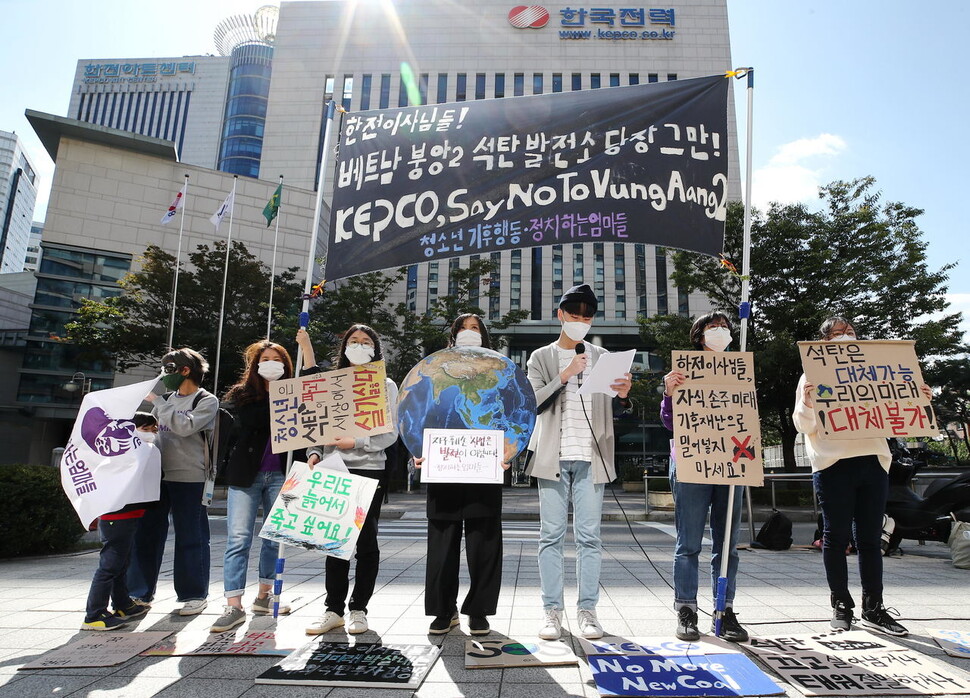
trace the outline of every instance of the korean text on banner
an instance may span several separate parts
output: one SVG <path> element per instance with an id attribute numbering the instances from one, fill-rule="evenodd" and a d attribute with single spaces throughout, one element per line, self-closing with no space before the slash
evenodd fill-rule
<path id="1" fill-rule="evenodd" d="M 347 560 L 351 557 L 378 484 L 376 480 L 332 469 L 327 466 L 327 459 L 341 459 L 337 453 L 331 453 L 312 470 L 306 463 L 295 461 L 259 534 L 262 538 L 292 546 L 321 551 L 327 555 Z"/>
<path id="2" fill-rule="evenodd" d="M 686 382 L 676 390 L 672 397 L 674 417 L 674 437 L 673 452 L 678 482 L 760 486 L 764 483 L 760 425 L 757 402 L 753 355 L 749 352 L 673 351 L 673 369 L 686 375 Z"/>
<path id="3" fill-rule="evenodd" d="M 426 460 L 422 467 L 422 482 L 429 483 L 502 484 L 504 477 L 502 462 L 505 451 L 504 430 L 454 429 L 424 429 L 423 453 Z"/>
<path id="4" fill-rule="evenodd" d="M 336 168 L 325 277 L 329 280 L 420 262 L 509 249 L 582 242 L 647 243 L 717 255 L 722 250 L 728 186 L 727 79 L 722 75 L 632 86 L 394 109 L 347 115 L 343 120 Z"/>
<path id="5" fill-rule="evenodd" d="M 798 346 L 807 382 L 815 385 L 814 408 L 820 431 L 828 439 L 934 436 L 940 432 L 930 401 L 922 393 L 923 378 L 912 340 L 877 340 L 844 342 L 799 342 Z"/>
<path id="6" fill-rule="evenodd" d="M 272 381 L 269 388 L 272 452 L 279 453 L 322 444 L 335 438 L 373 436 L 393 431 L 394 421 L 387 393 L 385 362 L 378 361 L 353 367 L 284 380 Z"/>
<path id="7" fill-rule="evenodd" d="M 91 392 L 84 396 L 69 440 L 61 460 L 61 485 L 85 527 L 102 514 L 116 511 L 131 503 L 158 501 L 161 476 L 161 461 L 158 448 L 139 439 L 132 417 L 144 399 L 156 384 L 157 378 L 126 386 Z"/>

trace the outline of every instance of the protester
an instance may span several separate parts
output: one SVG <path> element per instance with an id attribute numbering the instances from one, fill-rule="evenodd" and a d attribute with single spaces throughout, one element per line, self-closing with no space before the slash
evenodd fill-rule
<path id="1" fill-rule="evenodd" d="M 218 409 L 218 398 L 199 387 L 209 365 L 199 353 L 188 347 L 168 352 L 162 359 L 163 383 L 171 392 L 163 396 L 149 395 L 159 427 L 157 443 L 162 455 L 162 475 L 160 504 L 146 511 L 137 530 L 131 564 L 128 571 L 129 590 L 135 603 L 148 606 L 154 598 L 168 532 L 170 512 L 175 530 L 174 582 L 178 601 L 183 604 L 178 614 L 185 616 L 199 614 L 206 608 L 210 569 L 210 553 L 208 512 L 203 500 L 207 477 L 213 472 L 209 442 Z"/>
<path id="2" fill-rule="evenodd" d="M 427 488 L 428 545 L 425 591 L 425 613 L 434 617 L 428 633 L 439 635 L 447 633 L 459 623 L 457 604 L 462 533 L 464 528 L 465 550 L 470 580 L 470 587 L 460 611 L 468 616 L 469 630 L 472 635 L 484 635 L 491 631 L 487 617 L 496 613 L 501 584 L 502 560 L 502 531 L 501 526 L 502 484 L 460 484 L 428 483 Z M 469 313 L 459 316 L 451 325 L 449 347 L 471 346 L 492 349 L 489 334 L 482 317 Z M 421 458 L 415 458 L 416 465 L 420 467 Z"/>
<path id="3" fill-rule="evenodd" d="M 718 577 L 720 573 L 724 536 L 728 513 L 729 485 L 678 482 L 674 454 L 671 448 L 669 474 L 675 507 L 676 538 L 673 568 L 675 600 L 674 607 L 677 614 L 676 637 L 684 641 L 699 640 L 697 599 L 699 557 L 707 520 L 709 515 L 712 545 L 711 572 L 713 597 L 716 603 Z M 727 641 L 742 642 L 748 640 L 748 633 L 740 624 L 733 609 L 739 559 L 737 549 L 743 488 L 739 486 L 736 491 L 731 512 L 731 531 L 727 572 L 726 604 L 721 625 L 721 637 Z M 732 342 L 730 321 L 726 314 L 714 311 L 697 318 L 690 329 L 690 340 L 696 350 L 724 352 Z M 664 376 L 664 392 L 660 411 L 661 421 L 667 429 L 673 431 L 673 417 L 672 396 L 676 388 L 686 382 L 685 374 L 675 370 Z"/>
<path id="4" fill-rule="evenodd" d="M 805 435 L 806 449 L 812 466 L 814 486 L 822 511 L 823 523 L 823 559 L 833 611 L 830 626 L 837 630 L 850 630 L 854 617 L 854 601 L 848 587 L 848 569 L 846 551 L 854 534 L 862 591 L 861 625 L 895 636 L 905 636 L 909 631 L 893 618 L 894 611 L 885 607 L 883 601 L 883 563 L 880 543 L 888 490 L 888 473 L 892 458 L 886 438 L 829 439 L 821 432 L 814 407 L 815 386 L 802 373 L 797 387 L 793 418 L 796 429 Z M 830 317 L 823 322 L 819 330 L 819 339 L 826 341 L 856 341 L 857 333 L 851 322 L 844 317 Z M 924 384 L 921 389 L 928 399 L 932 398 L 932 390 Z"/>
<path id="5" fill-rule="evenodd" d="M 390 432 L 374 436 L 353 438 L 343 437 L 321 447 L 312 447 L 307 450 L 308 462 L 312 469 L 324 456 L 337 452 L 352 474 L 375 479 L 379 482 L 358 537 L 355 554 L 356 564 L 354 587 L 348 599 L 350 561 L 328 556 L 325 563 L 326 611 L 321 619 L 306 629 L 307 635 L 319 635 L 344 626 L 345 605 L 349 611 L 347 630 L 351 635 L 368 631 L 367 606 L 373 593 L 379 569 L 378 524 L 384 494 L 385 450 L 397 440 L 396 419 L 397 387 L 392 380 L 386 379 L 387 401 L 391 411 L 390 424 L 396 427 Z M 380 338 L 372 328 L 361 324 L 354 324 L 344 333 L 338 352 L 333 361 L 337 370 L 383 359 Z"/>
<path id="6" fill-rule="evenodd" d="M 244 351 L 245 367 L 238 382 L 227 391 L 223 402 L 234 418 L 223 474 L 228 487 L 227 506 L 227 541 L 224 559 L 224 584 L 226 603 L 223 613 L 210 628 L 210 632 L 225 632 L 245 622 L 246 616 L 242 601 L 258 508 L 262 507 L 264 523 L 269 515 L 285 479 L 287 454 L 273 454 L 270 432 L 269 382 L 275 380 L 292 378 L 293 362 L 284 346 L 265 340 L 250 344 Z M 265 615 L 273 613 L 270 597 L 278 554 L 278 544 L 263 538 L 261 542 L 258 567 L 258 591 L 251 608 L 253 615 Z M 288 614 L 289 606 L 280 605 L 279 614 Z"/>
<path id="7" fill-rule="evenodd" d="M 115 630 L 126 625 L 131 621 L 147 614 L 149 607 L 134 602 L 129 595 L 127 583 L 127 573 L 136 530 L 150 502 L 140 502 L 126 505 L 119 510 L 101 515 L 98 525 L 99 535 L 102 545 L 99 557 L 99 564 L 90 587 L 82 630 L 101 631 Z M 136 412 L 132 419 L 137 437 L 151 448 L 158 430 L 156 417 L 146 412 Z M 110 601 L 114 613 L 106 610 Z"/>
<path id="8" fill-rule="evenodd" d="M 538 558 L 544 617 L 540 637 L 548 640 L 560 638 L 564 605 L 563 550 L 570 499 L 573 505 L 574 533 L 577 549 L 576 571 L 578 588 L 577 620 L 581 636 L 590 639 L 602 638 L 603 630 L 596 615 L 602 552 L 600 532 L 602 505 L 605 484 L 615 479 L 613 417 L 615 413 L 632 411 L 628 395 L 631 385 L 631 374 L 616 378 L 612 385 L 616 399 L 600 392 L 584 398 L 577 393 L 582 381 L 606 350 L 593 344 L 584 342 L 598 307 L 598 301 L 590 286 L 583 284 L 569 289 L 560 300 L 558 314 L 563 329 L 556 341 L 533 352 L 528 361 L 528 377 L 535 391 L 539 412 L 530 447 L 535 456 L 526 473 L 539 479 L 540 535 Z"/>

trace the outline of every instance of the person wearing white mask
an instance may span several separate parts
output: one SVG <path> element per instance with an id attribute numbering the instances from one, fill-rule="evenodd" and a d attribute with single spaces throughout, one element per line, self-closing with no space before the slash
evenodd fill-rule
<path id="1" fill-rule="evenodd" d="M 539 486 L 540 528 L 538 559 L 544 619 L 538 636 L 547 640 L 559 639 L 562 632 L 564 604 L 564 546 L 570 500 L 573 507 L 573 529 L 576 546 L 577 606 L 576 622 L 579 634 L 588 639 L 599 639 L 604 633 L 596 614 L 602 554 L 600 527 L 605 484 L 615 479 L 613 416 L 633 410 L 628 396 L 631 386 L 631 374 L 616 377 L 611 386 L 618 396 L 612 398 L 603 392 L 581 397 L 577 390 L 606 349 L 584 341 L 598 308 L 598 300 L 588 284 L 571 287 L 561 298 L 557 313 L 562 329 L 557 340 L 534 351 L 527 361 L 527 376 L 534 389 L 539 412 L 529 450 L 534 453 L 526 473 L 537 478 Z"/>
<path id="2" fill-rule="evenodd" d="M 224 405 L 233 416 L 233 425 L 228 441 L 227 454 L 222 472 L 228 486 L 227 505 L 227 539 L 224 557 L 224 590 L 226 601 L 223 614 L 211 625 L 210 631 L 215 633 L 228 631 L 245 622 L 246 615 L 242 602 L 258 510 L 262 505 L 264 522 L 269 515 L 285 479 L 286 454 L 273 454 L 270 438 L 269 382 L 294 376 L 292 361 L 284 346 L 265 340 L 250 344 L 243 352 L 245 367 L 238 382 L 229 388 L 224 397 Z M 278 544 L 264 539 L 261 543 L 258 568 L 259 586 L 251 611 L 256 615 L 265 615 L 273 612 L 270 597 L 278 554 Z M 289 613 L 289 607 L 281 604 L 280 613 Z"/>
<path id="3" fill-rule="evenodd" d="M 307 448 L 307 461 L 312 469 L 324 456 L 337 452 L 352 474 L 375 479 L 379 482 L 357 541 L 355 552 L 356 565 L 354 586 L 348 601 L 350 561 L 328 556 L 325 563 L 326 610 L 321 619 L 305 629 L 308 635 L 319 635 L 345 626 L 349 634 L 359 634 L 368 631 L 367 606 L 373 594 L 379 570 L 380 554 L 378 543 L 378 525 L 381 507 L 384 498 L 386 450 L 398 439 L 396 410 L 398 391 L 394 382 L 388 378 L 386 382 L 387 400 L 391 410 L 390 424 L 396 427 L 391 431 L 380 435 L 354 438 L 342 437 L 326 444 Z M 337 354 L 333 359 L 334 369 L 343 369 L 383 359 L 380 338 L 370 326 L 355 323 L 344 333 Z M 344 615 L 345 607 L 349 612 L 349 618 L 345 622 Z"/>
<path id="4" fill-rule="evenodd" d="M 830 625 L 835 630 L 850 630 L 854 617 L 854 602 L 848 587 L 848 570 L 846 550 L 854 536 L 862 591 L 861 626 L 896 636 L 907 635 L 907 629 L 896 621 L 883 603 L 883 566 L 881 539 L 888 488 L 888 473 L 892 458 L 886 438 L 828 439 L 820 432 L 814 407 L 815 388 L 802 373 L 796 391 L 793 419 L 796 429 L 805 435 L 806 450 L 812 466 L 814 487 L 822 511 L 823 525 L 822 552 L 833 614 Z M 857 334 L 851 322 L 844 317 L 830 317 L 823 322 L 819 330 L 819 339 L 826 341 L 857 341 Z M 928 399 L 932 399 L 932 390 L 924 384 L 921 389 Z"/>
<path id="5" fill-rule="evenodd" d="M 709 515 L 712 544 L 711 568 L 712 598 L 716 600 L 730 486 L 679 482 L 676 477 L 676 462 L 671 448 L 669 476 L 674 499 L 676 538 L 673 565 L 674 591 L 674 609 L 677 614 L 676 638 L 685 641 L 699 640 L 697 603 L 699 556 Z M 726 606 L 722 622 L 722 639 L 733 642 L 742 642 L 748 640 L 748 634 L 738 621 L 733 608 L 739 559 L 737 549 L 743 488 L 736 490 L 733 505 L 727 577 Z M 726 314 L 716 311 L 697 317 L 690 330 L 690 340 L 695 349 L 707 351 L 726 351 L 732 341 L 730 321 Z M 672 396 L 676 388 L 685 383 L 686 377 L 680 371 L 672 371 L 664 376 L 664 392 L 660 411 L 661 421 L 668 430 L 673 431 L 673 415 Z"/>

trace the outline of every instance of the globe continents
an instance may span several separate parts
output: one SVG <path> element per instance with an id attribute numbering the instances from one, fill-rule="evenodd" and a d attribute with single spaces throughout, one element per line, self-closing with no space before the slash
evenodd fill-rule
<path id="1" fill-rule="evenodd" d="M 456 347 L 438 351 L 419 362 L 407 375 L 401 386 L 398 403 L 398 428 L 407 448 L 413 455 L 422 454 L 424 428 L 455 429 L 486 429 L 503 430 L 505 434 L 505 461 L 511 460 L 527 446 L 535 424 L 536 404 L 533 390 L 525 375 L 511 360 L 494 351 L 476 347 Z"/>

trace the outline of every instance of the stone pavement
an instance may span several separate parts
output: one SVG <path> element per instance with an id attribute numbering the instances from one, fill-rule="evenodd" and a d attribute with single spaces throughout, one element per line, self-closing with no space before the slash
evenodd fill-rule
<path id="1" fill-rule="evenodd" d="M 407 691 L 255 685 L 253 679 L 279 659 L 270 657 L 137 657 L 118 667 L 17 672 L 17 668 L 78 636 L 89 582 L 97 564 L 97 552 L 68 556 L 0 561 L 0 696 L 22 698 L 41 696 L 139 697 L 144 696 L 224 698 L 273 696 L 346 698 L 351 696 L 384 697 L 513 697 L 598 696 L 588 666 L 465 670 L 462 653 L 467 634 L 466 619 L 446 637 L 429 638 L 422 600 L 426 546 L 422 538 L 423 495 L 393 495 L 381 528 L 382 564 L 377 590 L 368 613 L 371 630 L 359 640 L 442 644 L 442 654 L 417 694 Z M 624 522 L 604 523 L 605 543 L 599 616 L 609 634 L 636 637 L 672 635 L 674 623 L 669 582 L 673 539 L 665 522 L 633 522 L 636 535 L 658 570 L 654 569 L 631 538 Z M 826 631 L 829 609 L 820 554 L 804 550 L 777 552 L 742 550 L 736 607 L 741 620 L 754 635 Z M 947 547 L 934 542 L 920 547 L 913 543 L 902 558 L 886 559 L 887 604 L 898 608 L 912 635 L 899 641 L 970 672 L 970 660 L 949 658 L 926 635 L 928 627 L 970 631 L 969 571 L 952 568 Z M 542 615 L 536 559 L 537 524 L 526 521 L 506 521 L 502 595 L 490 638 L 534 639 Z M 185 619 L 171 613 L 178 608 L 172 585 L 172 543 L 163 565 L 158 595 L 151 613 L 137 624 L 136 630 L 206 629 L 221 612 L 225 520 L 212 512 L 212 572 L 208 610 L 201 616 Z M 284 600 L 294 607 L 293 615 L 279 619 L 279 628 L 301 630 L 323 612 L 323 558 L 315 553 L 288 548 Z M 535 491 L 509 492 L 507 512 L 536 510 Z M 573 555 L 567 540 L 567 607 L 576 600 Z M 796 544 L 810 534 L 808 523 L 796 526 Z M 636 504 L 642 495 L 623 495 L 624 507 L 632 510 Z M 567 613 L 567 631 L 576 628 L 572 611 Z M 253 627 L 268 627 L 272 619 L 253 620 Z M 582 657 L 578 640 L 567 634 L 575 652 Z M 607 493 L 607 511 L 617 507 Z M 858 589 L 853 558 L 849 566 Z M 332 632 L 327 638 L 340 640 L 344 635 Z M 802 695 L 788 687 L 788 696 Z"/>

